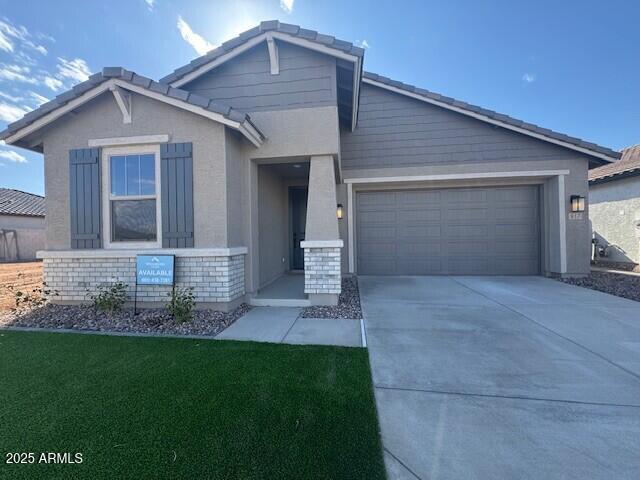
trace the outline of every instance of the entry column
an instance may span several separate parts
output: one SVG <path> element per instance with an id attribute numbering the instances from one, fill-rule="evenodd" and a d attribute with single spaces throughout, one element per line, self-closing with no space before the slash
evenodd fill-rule
<path id="1" fill-rule="evenodd" d="M 304 251 L 305 291 L 313 305 L 337 305 L 339 295 L 341 291 L 341 249 L 344 243 L 339 237 L 336 210 L 336 179 L 333 156 L 311 156 L 310 165 L 305 240 L 300 244 Z"/>

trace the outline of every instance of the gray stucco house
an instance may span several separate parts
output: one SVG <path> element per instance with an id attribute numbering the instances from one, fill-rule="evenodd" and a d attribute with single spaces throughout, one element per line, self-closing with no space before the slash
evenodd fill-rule
<path id="1" fill-rule="evenodd" d="M 606 256 L 598 259 L 602 262 L 610 262 L 627 264 L 632 268 L 640 264 L 640 145 L 635 145 L 622 150 L 622 155 L 619 161 L 589 171 L 589 198 L 591 206 L 589 216 L 592 226 L 594 237 L 597 241 L 599 246 L 606 248 Z"/>
<path id="2" fill-rule="evenodd" d="M 0 188 L 0 262 L 12 262 L 36 260 L 36 253 L 45 248 L 45 200 L 42 196 L 13 189 Z"/>
<path id="3" fill-rule="evenodd" d="M 304 299 L 307 304 L 335 304 L 340 291 L 342 275 L 501 274 L 583 275 L 589 272 L 590 234 L 587 212 L 570 213 L 570 196 L 587 197 L 587 169 L 618 160 L 620 153 L 378 75 L 363 72 L 364 50 L 346 41 L 278 21 L 266 21 L 156 82 L 123 68 L 106 68 L 8 127 L 0 136 L 9 144 L 44 153 L 48 211 L 46 249 L 43 253 L 46 281 L 60 292 L 59 301 L 83 301 L 86 288 L 116 278 L 133 285 L 136 253 L 161 252 L 176 254 L 178 283 L 195 287 L 198 302 L 226 309 L 257 294 L 288 271 L 304 271 Z M 164 299 L 167 291 L 155 287 L 139 293 L 148 303 Z"/>

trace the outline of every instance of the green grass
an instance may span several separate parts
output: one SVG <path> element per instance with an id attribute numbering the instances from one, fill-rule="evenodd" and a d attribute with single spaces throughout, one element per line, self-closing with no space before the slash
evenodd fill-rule
<path id="1" fill-rule="evenodd" d="M 0 478 L 99 478 L 330 479 L 381 479 L 385 477 L 377 419 L 366 350 L 334 347 L 276 345 L 241 342 L 14 332 L 0 332 Z M 82 452 L 82 465 L 5 465 L 6 452 Z"/>

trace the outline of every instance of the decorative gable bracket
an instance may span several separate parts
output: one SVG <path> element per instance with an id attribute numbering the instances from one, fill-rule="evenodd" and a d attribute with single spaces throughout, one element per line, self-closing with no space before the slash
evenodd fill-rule
<path id="1" fill-rule="evenodd" d="M 279 61 L 278 48 L 272 35 L 268 35 L 266 39 L 268 48 L 270 63 L 270 73 L 273 75 L 279 75 Z"/>
<path id="2" fill-rule="evenodd" d="M 117 85 L 111 85 L 110 90 L 113 94 L 115 100 L 122 113 L 123 117 L 123 124 L 130 124 L 132 121 L 131 108 L 132 110 L 131 94 L 123 89 Z"/>

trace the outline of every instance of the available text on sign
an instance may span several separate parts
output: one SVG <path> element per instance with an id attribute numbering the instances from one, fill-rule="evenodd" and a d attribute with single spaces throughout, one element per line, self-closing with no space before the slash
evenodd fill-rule
<path id="1" fill-rule="evenodd" d="M 174 285 L 174 255 L 137 255 L 136 262 L 136 279 L 137 285 Z"/>

